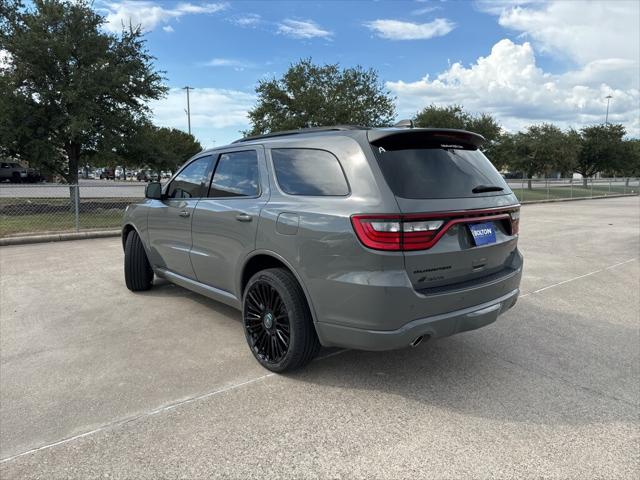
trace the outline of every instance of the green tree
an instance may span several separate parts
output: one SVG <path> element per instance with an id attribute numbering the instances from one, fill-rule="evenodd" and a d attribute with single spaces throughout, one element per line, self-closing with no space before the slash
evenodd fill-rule
<path id="1" fill-rule="evenodd" d="M 148 115 L 147 100 L 161 98 L 166 91 L 161 74 L 153 69 L 153 58 L 146 49 L 140 28 L 130 27 L 117 36 L 103 30 L 104 19 L 94 11 L 86 0 L 33 0 L 27 9 L 19 0 L 0 0 L 0 48 L 9 53 L 9 66 L 0 72 L 0 94 L 4 99 L 0 105 L 0 143 L 8 153 L 60 175 L 70 184 L 77 183 L 77 171 L 83 157 L 111 151 L 132 135 Z"/>
<path id="2" fill-rule="evenodd" d="M 620 124 L 602 124 L 582 128 L 581 132 L 580 150 L 578 154 L 575 169 L 574 171 L 581 174 L 583 178 L 583 184 L 587 187 L 587 179 L 597 173 L 615 169 L 620 166 L 620 161 L 624 156 L 623 138 L 626 133 L 624 126 Z"/>
<path id="3" fill-rule="evenodd" d="M 130 142 L 123 143 L 118 152 L 122 164 L 126 165 L 130 168 L 148 168 L 158 172 L 170 170 L 174 171 L 188 159 L 202 150 L 202 146 L 192 135 L 177 129 L 162 127 L 157 127 L 150 124 L 146 124 L 138 130 Z"/>
<path id="4" fill-rule="evenodd" d="M 484 152 L 495 165 L 494 158 L 499 144 L 502 139 L 501 132 L 501 126 L 494 117 L 488 114 L 484 113 L 477 115 L 473 115 L 465 111 L 461 105 L 452 105 L 441 107 L 432 104 L 417 113 L 414 119 L 416 126 L 421 127 L 462 129 L 478 133 L 484 137 L 486 141 L 482 148 Z"/>
<path id="5" fill-rule="evenodd" d="M 503 133 L 495 143 L 490 154 L 489 158 L 494 165 L 498 170 L 502 170 L 506 168 L 512 168 L 514 165 L 514 160 L 516 156 L 516 135 L 509 133 Z"/>
<path id="6" fill-rule="evenodd" d="M 388 126 L 395 117 L 394 100 L 381 84 L 376 71 L 372 69 L 366 70 L 359 66 L 342 69 L 338 64 L 318 65 L 314 64 L 311 59 L 303 59 L 292 65 L 281 78 L 274 78 L 260 81 L 255 89 L 258 96 L 257 104 L 249 113 L 251 129 L 245 133 L 251 135 L 309 127 L 348 124 L 370 126 Z"/>
<path id="7" fill-rule="evenodd" d="M 414 120 L 416 127 L 429 128 L 443 128 L 466 129 L 471 115 L 464 111 L 462 106 L 458 105 L 452 105 L 441 107 L 432 104 L 416 114 Z"/>
<path id="8" fill-rule="evenodd" d="M 532 188 L 531 178 L 535 175 L 546 175 L 558 168 L 558 159 L 567 152 L 566 136 L 556 125 L 544 124 L 530 126 L 523 132 L 519 132 L 513 137 L 514 145 L 514 156 L 510 164 L 514 170 L 523 172 L 528 180 L 528 189 Z"/>
<path id="9" fill-rule="evenodd" d="M 640 177 L 640 139 L 631 139 L 623 141 L 622 150 L 620 157 L 616 164 L 615 172 L 619 175 L 626 177 L 624 185 L 629 186 L 629 177 Z"/>

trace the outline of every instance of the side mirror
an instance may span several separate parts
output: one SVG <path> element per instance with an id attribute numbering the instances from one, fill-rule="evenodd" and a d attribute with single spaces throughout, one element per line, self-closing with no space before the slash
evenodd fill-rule
<path id="1" fill-rule="evenodd" d="M 153 199 L 160 200 L 162 199 L 162 185 L 158 182 L 151 182 L 146 185 L 145 190 L 145 197 L 149 199 Z"/>

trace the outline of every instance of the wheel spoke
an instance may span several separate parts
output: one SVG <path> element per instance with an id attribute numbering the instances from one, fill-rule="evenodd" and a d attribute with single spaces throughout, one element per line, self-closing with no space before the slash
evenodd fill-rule
<path id="1" fill-rule="evenodd" d="M 244 309 L 244 325 L 250 344 L 256 355 L 263 361 L 271 363 L 279 362 L 288 353 L 291 331 L 290 322 L 286 306 L 282 298 L 276 289 L 266 281 L 260 280 L 252 284 L 246 295 Z M 268 319 L 267 315 L 273 317 Z"/>

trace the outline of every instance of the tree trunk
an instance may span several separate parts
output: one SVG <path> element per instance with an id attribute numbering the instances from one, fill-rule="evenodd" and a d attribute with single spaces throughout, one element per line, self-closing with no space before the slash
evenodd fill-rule
<path id="1" fill-rule="evenodd" d="M 630 181 L 629 177 L 626 177 L 625 182 L 625 187 L 628 187 L 629 185 L 629 179 Z"/>
<path id="2" fill-rule="evenodd" d="M 77 143 L 70 143 L 65 147 L 68 159 L 68 172 L 65 179 L 70 186 L 69 188 L 70 198 L 70 203 L 72 212 L 75 212 L 77 207 L 76 202 L 79 202 L 79 190 L 76 196 L 76 189 L 78 189 L 78 168 L 80 160 L 80 154 L 81 146 Z"/>
<path id="3" fill-rule="evenodd" d="M 583 188 L 588 188 L 588 177 L 584 175 L 583 176 Z"/>
<path id="4" fill-rule="evenodd" d="M 532 190 L 532 175 L 533 174 L 529 173 L 527 175 L 527 186 L 528 190 Z"/>

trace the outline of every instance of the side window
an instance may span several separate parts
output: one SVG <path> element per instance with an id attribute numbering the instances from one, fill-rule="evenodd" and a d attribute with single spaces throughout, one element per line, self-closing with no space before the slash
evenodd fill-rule
<path id="1" fill-rule="evenodd" d="M 167 190 L 167 198 L 198 198 L 203 196 L 202 194 L 205 182 L 207 181 L 212 167 L 212 156 L 205 156 L 194 161 L 181 171 L 170 184 Z"/>
<path id="2" fill-rule="evenodd" d="M 314 149 L 272 149 L 271 153 L 276 177 L 280 188 L 286 193 L 292 195 L 323 196 L 343 196 L 349 194 L 349 188 L 343 171 L 337 158 L 327 151 Z"/>
<path id="3" fill-rule="evenodd" d="M 213 177 L 209 193 L 209 197 L 236 197 L 249 196 L 253 197 L 259 195 L 259 181 L 257 151 L 251 150 L 249 151 L 233 152 L 220 155 Z"/>

